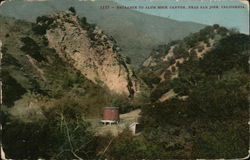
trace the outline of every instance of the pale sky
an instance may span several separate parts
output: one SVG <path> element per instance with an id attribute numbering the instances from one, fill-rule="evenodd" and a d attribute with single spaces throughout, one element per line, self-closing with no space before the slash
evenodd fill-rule
<path id="1" fill-rule="evenodd" d="M 10 1 L 26 1 L 33 2 L 37 1 L 37 3 L 44 1 L 56 1 L 60 3 L 64 1 L 72 2 L 77 1 L 114 1 L 121 5 L 132 6 L 144 6 L 144 8 L 147 6 L 185 6 L 186 9 L 134 9 L 144 13 L 172 19 L 182 21 L 186 21 L 195 22 L 208 25 L 219 24 L 228 28 L 237 28 L 241 33 L 249 34 L 249 7 L 246 0 L 70 0 L 72 1 L 66 0 L 61 0 L 61 2 L 58 0 L 7 0 Z M 195 6 L 193 5 L 200 6 L 242 6 L 245 8 L 230 8 L 224 9 L 226 8 L 210 9 L 189 9 L 188 6 Z"/>
<path id="2" fill-rule="evenodd" d="M 234 0 L 234 1 L 230 0 L 214 1 L 210 2 L 210 0 L 188 0 L 190 1 L 182 0 L 177 1 L 175 0 L 157 0 L 153 1 L 145 0 L 114 0 L 118 3 L 124 5 L 132 5 L 151 6 L 149 5 L 156 6 L 186 6 L 186 9 L 135 9 L 141 12 L 158 16 L 165 17 L 181 21 L 190 21 L 208 25 L 217 24 L 230 28 L 235 28 L 239 29 L 241 33 L 249 34 L 249 11 L 247 3 L 243 3 L 239 1 Z M 230 8 L 224 9 L 226 8 L 212 9 L 188 9 L 187 7 L 192 5 L 201 6 L 209 6 L 213 5 L 224 6 L 244 6 L 244 8 Z"/>

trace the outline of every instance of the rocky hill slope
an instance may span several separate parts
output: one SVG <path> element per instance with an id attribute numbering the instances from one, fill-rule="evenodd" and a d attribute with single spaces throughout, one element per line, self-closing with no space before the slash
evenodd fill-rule
<path id="1" fill-rule="evenodd" d="M 69 15 L 73 13 L 68 12 L 66 13 L 59 13 L 47 18 L 37 21 L 38 25 L 44 25 L 44 23 L 51 23 L 47 27 L 51 29 L 47 30 L 45 36 L 48 40 L 50 47 L 54 48 L 61 58 L 69 62 L 87 78 L 93 82 L 97 84 L 101 84 L 109 89 L 114 92 L 120 94 L 124 94 L 128 96 L 132 97 L 139 92 L 140 84 L 129 65 L 125 62 L 125 58 L 119 54 L 119 48 L 114 40 L 104 34 L 102 30 L 95 26 L 91 26 L 86 22 L 82 22 L 82 28 L 76 15 Z M 51 26 L 59 26 L 57 27 L 49 27 Z"/>
<path id="2" fill-rule="evenodd" d="M 104 34 L 102 30 L 97 27 L 86 22 L 86 19 L 79 19 L 73 12 L 68 11 L 56 13 L 50 16 L 43 16 L 38 18 L 36 24 L 4 17 L 0 17 L 1 25 L 0 39 L 2 43 L 1 49 L 3 54 L 2 63 L 3 98 L 4 108 L 12 114 L 31 121 L 33 117 L 43 117 L 44 109 L 52 108 L 56 106 L 62 107 L 61 104 L 72 106 L 85 116 L 98 116 L 102 108 L 107 105 L 111 105 L 116 97 L 122 97 L 128 101 L 135 101 L 146 87 L 141 80 L 137 78 L 129 64 L 126 62 L 126 58 L 121 56 L 119 52 L 119 48 L 114 39 Z"/>

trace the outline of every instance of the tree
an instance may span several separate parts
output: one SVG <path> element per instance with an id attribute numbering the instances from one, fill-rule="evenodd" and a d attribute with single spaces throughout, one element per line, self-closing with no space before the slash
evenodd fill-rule
<path id="1" fill-rule="evenodd" d="M 74 7 L 70 7 L 69 10 L 70 11 L 75 15 L 76 15 L 76 11 Z"/>
<path id="2" fill-rule="evenodd" d="M 36 23 L 32 25 L 32 30 L 33 30 L 35 34 L 42 35 L 46 34 L 46 30 L 52 27 L 52 23 L 54 22 L 54 19 L 50 17 L 46 16 L 39 16 L 38 18 L 37 16 Z"/>
<path id="3" fill-rule="evenodd" d="M 40 61 L 44 61 L 46 59 L 41 55 L 40 50 L 41 52 L 41 48 L 36 42 L 36 41 L 29 37 L 24 37 L 20 39 L 24 44 L 20 49 L 24 52 L 29 55 L 33 58 L 40 62 Z"/>
<path id="4" fill-rule="evenodd" d="M 8 71 L 4 71 L 4 69 L 1 74 L 2 74 L 2 81 L 4 85 L 3 86 L 3 91 L 2 95 L 3 100 L 3 104 L 9 107 L 13 106 L 15 101 L 21 98 L 21 96 L 27 92 L 25 88 L 21 85 L 10 75 Z"/>
<path id="5" fill-rule="evenodd" d="M 131 64 L 131 60 L 130 57 L 126 57 L 126 59 L 125 59 L 127 64 Z"/>

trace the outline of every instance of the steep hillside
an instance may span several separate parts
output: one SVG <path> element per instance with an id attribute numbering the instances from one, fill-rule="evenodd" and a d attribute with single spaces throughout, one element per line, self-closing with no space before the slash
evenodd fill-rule
<path id="1" fill-rule="evenodd" d="M 136 66 L 140 65 L 149 55 L 151 50 L 160 44 L 166 43 L 173 40 L 181 39 L 188 35 L 189 33 L 198 31 L 205 26 L 203 25 L 190 22 L 182 22 L 160 17 L 154 16 L 131 10 L 116 9 L 103 10 L 99 7 L 103 5 L 116 6 L 120 4 L 109 1 L 91 2 L 87 2 L 75 0 L 50 0 L 43 2 L 36 2 L 14 1 L 9 2 L 0 7 L 0 14 L 2 15 L 28 20 L 34 22 L 38 16 L 45 15 L 58 10 L 65 10 L 72 6 L 74 6 L 78 14 L 82 17 L 87 17 L 90 23 L 94 23 L 104 30 L 104 32 L 116 39 L 118 44 L 122 49 L 121 53 L 126 56 L 130 57 L 132 64 Z M 32 9 L 36 7 L 36 10 Z"/>
<path id="2" fill-rule="evenodd" d="M 164 101 L 172 97 L 177 96 L 170 87 L 171 83 L 170 82 L 179 77 L 180 72 L 179 68 L 182 64 L 192 60 L 198 60 L 203 59 L 204 56 L 212 50 L 217 47 L 219 41 L 225 37 L 237 33 L 233 30 L 229 30 L 225 28 L 218 25 L 214 25 L 206 27 L 198 32 L 190 35 L 186 37 L 182 40 L 177 41 L 173 41 L 165 45 L 161 45 L 157 48 L 153 50 L 151 54 L 144 62 L 141 67 L 140 71 L 140 75 L 151 89 L 153 99 L 156 100 Z"/>
<path id="3" fill-rule="evenodd" d="M 159 158 L 164 158 L 169 157 L 178 159 L 185 158 L 197 158 L 208 157 L 213 159 L 220 158 L 230 158 L 245 157 L 248 155 L 249 129 L 249 60 L 250 36 L 227 30 L 226 28 L 215 25 L 207 27 L 199 32 L 191 35 L 187 37 L 183 40 L 159 47 L 145 63 L 141 73 L 143 78 L 152 89 L 151 98 L 151 103 L 142 108 L 142 117 L 141 122 L 144 127 L 143 134 L 149 142 L 153 144 Z"/>
<path id="4" fill-rule="evenodd" d="M 2 63 L 3 97 L 3 103 L 10 114 L 29 121 L 37 117 L 43 118 L 44 110 L 57 106 L 64 102 L 66 106 L 74 106 L 73 108 L 77 110 L 85 116 L 99 116 L 101 110 L 104 106 L 112 104 L 116 96 L 122 97 L 128 101 L 133 101 L 140 97 L 142 86 L 146 87 L 141 80 L 136 77 L 131 67 L 127 64 L 126 59 L 119 54 L 119 49 L 114 40 L 107 36 L 97 27 L 79 19 L 74 13 L 69 11 L 57 13 L 51 16 L 43 16 L 38 18 L 36 24 L 4 17 L 0 17 L 1 24 L 1 32 L 0 37 L 2 44 L 1 48 L 3 55 Z"/>

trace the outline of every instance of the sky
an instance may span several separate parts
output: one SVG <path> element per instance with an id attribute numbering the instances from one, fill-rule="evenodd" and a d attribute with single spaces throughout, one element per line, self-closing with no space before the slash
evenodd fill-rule
<path id="1" fill-rule="evenodd" d="M 246 0 L 78 0 L 79 1 L 114 1 L 121 5 L 130 6 L 144 6 L 144 8 L 147 6 L 185 6 L 186 9 L 133 9 L 141 12 L 157 16 L 170 18 L 171 19 L 182 21 L 186 21 L 195 22 L 208 25 L 218 24 L 225 27 L 230 28 L 234 28 L 238 29 L 241 33 L 249 34 L 249 7 Z M 210 9 L 189 9 L 188 6 L 229 6 L 244 6 L 244 8 L 230 8 L 224 9 L 226 8 Z M 40 1 L 57 1 L 55 0 L 7 0 L 10 1 L 27 1 L 31 2 Z M 71 0 L 76 2 L 77 0 Z M 62 2 L 56 0 L 60 3 Z M 70 0 L 63 0 L 68 1 Z"/>
<path id="2" fill-rule="evenodd" d="M 143 6 L 158 6 L 185 6 L 187 9 L 134 9 L 141 12 L 158 16 L 165 17 L 181 21 L 190 21 L 208 25 L 217 24 L 230 28 L 235 28 L 239 29 L 241 33 L 249 34 L 249 9 L 247 4 L 239 1 L 241 0 L 223 0 L 219 1 L 201 0 L 177 0 L 179 1 L 173 0 L 119 0 L 115 0 L 117 3 L 128 6 L 130 5 Z M 189 9 L 188 6 L 195 6 L 193 5 L 200 6 L 214 6 L 212 5 L 221 6 L 244 6 L 244 8 L 230 8 L 224 9 L 226 8 L 212 9 Z"/>

